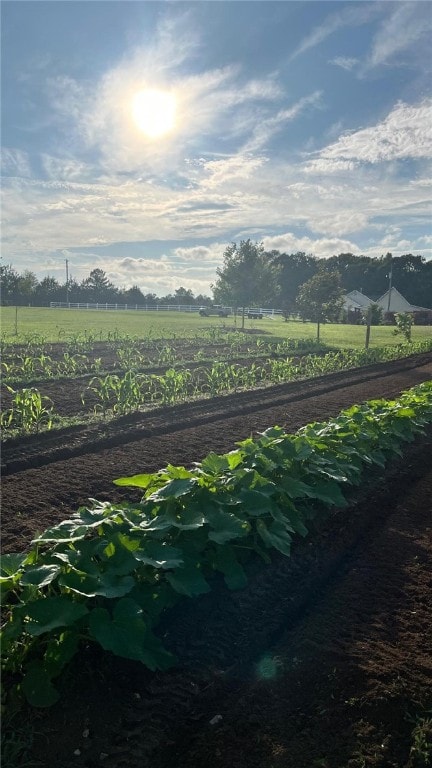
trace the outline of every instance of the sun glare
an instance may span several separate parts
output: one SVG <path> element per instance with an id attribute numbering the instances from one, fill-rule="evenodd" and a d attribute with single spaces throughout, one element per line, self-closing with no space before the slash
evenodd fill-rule
<path id="1" fill-rule="evenodd" d="M 176 108 L 176 99 L 172 94 L 166 91 L 151 89 L 146 89 L 136 94 L 133 100 L 132 109 L 132 113 L 136 124 L 140 130 L 150 138 L 156 138 L 162 136 L 172 130 L 175 124 Z"/>

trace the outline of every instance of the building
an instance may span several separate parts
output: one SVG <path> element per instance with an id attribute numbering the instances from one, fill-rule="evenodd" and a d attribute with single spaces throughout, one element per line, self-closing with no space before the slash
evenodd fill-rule
<path id="1" fill-rule="evenodd" d="M 375 303 L 382 308 L 383 312 L 398 313 L 407 313 L 432 312 L 431 308 L 425 308 L 410 304 L 395 287 L 393 287 L 382 295 Z"/>
<path id="2" fill-rule="evenodd" d="M 418 324 L 425 325 L 432 324 L 432 309 L 417 306 L 409 303 L 396 288 L 392 287 L 376 300 L 372 300 L 360 291 L 354 290 L 346 294 L 344 298 L 344 310 L 346 314 L 347 321 L 355 323 L 360 321 L 368 307 L 372 304 L 379 306 L 382 310 L 384 318 L 388 314 L 387 320 L 393 320 L 394 313 L 412 313 L 414 316 L 414 322 Z"/>

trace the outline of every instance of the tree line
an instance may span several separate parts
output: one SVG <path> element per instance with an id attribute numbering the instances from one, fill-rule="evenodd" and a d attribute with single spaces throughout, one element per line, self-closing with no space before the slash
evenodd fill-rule
<path id="1" fill-rule="evenodd" d="M 251 306 L 277 307 L 288 313 L 298 311 L 302 285 L 319 275 L 326 274 L 328 286 L 335 285 L 342 293 L 357 289 L 375 301 L 388 290 L 390 271 L 392 275 L 392 285 L 399 290 L 411 304 L 429 308 L 432 303 L 432 260 L 427 261 L 424 256 L 408 254 L 396 257 L 389 253 L 378 258 L 344 253 L 323 259 L 304 252 L 282 253 L 276 250 L 266 251 L 262 243 L 246 240 L 226 246 L 222 266 L 216 270 L 216 281 L 212 286 L 213 297 L 198 295 L 181 286 L 172 294 L 160 297 L 153 293 L 144 293 L 137 284 L 128 289 L 116 287 L 102 269 L 96 268 L 81 283 L 71 278 L 62 284 L 52 277 L 45 277 L 39 282 L 33 272 L 26 270 L 20 274 L 10 265 L 0 266 L 1 304 L 45 306 L 52 301 L 63 302 L 116 303 L 132 305 L 180 304 L 185 305 L 206 305 L 212 302 L 236 307 Z"/>
<path id="2" fill-rule="evenodd" d="M 46 306 L 51 302 L 90 303 L 101 303 L 131 305 L 146 305 L 155 306 L 159 304 L 194 305 L 200 306 L 211 303 L 212 299 L 208 296 L 202 294 L 195 296 L 192 291 L 181 286 L 172 294 L 160 297 L 153 293 L 144 293 L 136 284 L 129 289 L 116 287 L 108 278 L 103 269 L 96 268 L 91 271 L 88 277 L 79 282 L 72 278 L 62 284 L 53 277 L 46 277 L 38 281 L 35 274 L 29 270 L 19 273 L 10 265 L 0 265 L 1 297 L 2 305 L 17 305 Z"/>

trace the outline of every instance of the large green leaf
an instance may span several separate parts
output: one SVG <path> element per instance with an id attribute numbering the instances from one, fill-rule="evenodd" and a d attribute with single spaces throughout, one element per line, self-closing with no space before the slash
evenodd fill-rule
<path id="1" fill-rule="evenodd" d="M 1 555 L 0 570 L 0 576 L 7 579 L 16 575 L 20 571 L 28 556 L 26 553 L 12 553 L 8 554 Z"/>
<path id="2" fill-rule="evenodd" d="M 179 504 L 173 505 L 165 513 L 165 518 L 175 528 L 186 530 L 192 530 L 200 528 L 206 523 L 206 518 L 204 514 L 203 507 L 199 504 L 194 504 L 192 503 L 187 506 L 183 507 Z"/>
<path id="3" fill-rule="evenodd" d="M 135 559 L 142 563 L 151 565 L 156 568 L 169 569 L 177 568 L 183 564 L 182 550 L 160 542 L 154 541 L 146 541 L 141 548 L 134 551 L 134 555 Z"/>
<path id="4" fill-rule="evenodd" d="M 119 486 L 138 487 L 136 488 L 147 489 L 155 480 L 156 474 L 140 474 L 132 476 L 119 478 L 114 480 L 113 483 Z"/>
<path id="5" fill-rule="evenodd" d="M 255 516 L 262 516 L 271 514 L 277 506 L 275 502 L 266 494 L 259 490 L 254 490 L 244 489 L 238 494 L 238 498 L 241 502 L 248 515 Z"/>
<path id="6" fill-rule="evenodd" d="M 89 528 L 85 525 L 79 525 L 75 520 L 65 520 L 57 526 L 47 529 L 39 536 L 34 539 L 33 543 L 43 542 L 47 543 L 54 542 L 75 542 L 85 537 Z"/>
<path id="7" fill-rule="evenodd" d="M 230 468 L 230 465 L 228 459 L 225 455 L 220 455 L 213 452 L 210 452 L 200 464 L 198 464 L 198 468 L 199 472 L 202 472 L 211 476 L 218 476 Z"/>
<path id="8" fill-rule="evenodd" d="M 194 565 L 190 565 L 186 567 L 179 568 L 172 572 L 166 574 L 166 578 L 176 592 L 191 597 L 206 593 L 210 591 L 210 587 L 203 575 L 200 568 Z"/>
<path id="9" fill-rule="evenodd" d="M 34 585 L 40 588 L 47 586 L 55 579 L 60 572 L 61 569 L 59 565 L 43 565 L 26 569 L 20 579 L 20 584 L 25 585 Z"/>
<path id="10" fill-rule="evenodd" d="M 75 571 L 71 571 L 59 577 L 58 584 L 86 597 L 102 596 L 108 598 L 122 597 L 131 591 L 135 583 L 134 577 L 128 575 L 118 575 L 109 571 L 105 572 L 101 572 L 97 575 L 90 575 Z"/>
<path id="11" fill-rule="evenodd" d="M 77 631 L 65 631 L 58 636 L 51 639 L 48 644 L 45 652 L 44 663 L 51 676 L 55 677 L 59 675 L 63 668 L 75 654 L 78 649 L 79 640 Z"/>
<path id="12" fill-rule="evenodd" d="M 348 503 L 343 495 L 337 482 L 333 480 L 329 480 L 327 481 L 319 481 L 312 484 L 311 480 L 312 491 L 310 496 L 324 502 L 329 505 L 334 505 L 340 508 L 346 507 Z"/>
<path id="13" fill-rule="evenodd" d="M 152 670 L 168 668 L 173 662 L 173 656 L 165 650 L 160 642 L 152 633 L 149 627 L 143 619 L 143 611 L 137 603 L 130 598 L 123 598 L 115 604 L 112 617 L 106 609 L 97 606 L 91 613 L 89 625 L 91 634 L 105 650 L 108 650 L 119 656 L 140 661 Z"/>
<path id="14" fill-rule="evenodd" d="M 52 684 L 51 676 L 47 671 L 42 662 L 38 661 L 33 661 L 28 667 L 22 681 L 22 688 L 27 700 L 32 706 L 44 708 L 51 706 L 59 699 L 59 693 Z"/>
<path id="15" fill-rule="evenodd" d="M 212 529 L 208 535 L 209 539 L 219 544 L 223 544 L 228 541 L 246 536 L 250 532 L 251 528 L 250 524 L 246 521 L 239 518 L 235 515 L 222 509 L 218 510 L 211 509 L 207 511 L 207 519 Z"/>
<path id="16" fill-rule="evenodd" d="M 244 588 L 247 584 L 248 579 L 243 568 L 237 559 L 234 549 L 230 545 L 216 548 L 213 558 L 214 567 L 223 573 L 225 582 L 230 590 L 236 590 Z"/>
<path id="17" fill-rule="evenodd" d="M 144 583 L 137 583 L 129 594 L 129 597 L 135 601 L 143 610 L 152 622 L 161 615 L 166 608 L 170 607 L 181 599 L 178 594 L 173 589 L 170 584 L 165 581 L 161 581 L 156 584 L 152 585 Z"/>
<path id="18" fill-rule="evenodd" d="M 292 538 L 284 525 L 277 521 L 273 521 L 268 527 L 263 520 L 259 519 L 256 524 L 257 531 L 267 547 L 273 547 L 289 557 L 290 553 Z"/>
<path id="19" fill-rule="evenodd" d="M 197 485 L 197 478 L 190 478 L 188 479 L 175 479 L 165 485 L 153 493 L 149 498 L 156 501 L 160 499 L 179 498 L 191 492 Z"/>
<path id="20" fill-rule="evenodd" d="M 288 474 L 287 476 L 283 477 L 281 484 L 287 496 L 292 499 L 303 498 L 307 497 L 311 495 L 311 489 L 310 485 Z"/>
<path id="21" fill-rule="evenodd" d="M 69 627 L 88 613 L 88 609 L 84 604 L 75 602 L 65 595 L 42 598 L 31 603 L 25 609 L 28 620 L 25 625 L 26 631 L 33 636 L 37 636 L 55 629 L 62 627 Z"/>

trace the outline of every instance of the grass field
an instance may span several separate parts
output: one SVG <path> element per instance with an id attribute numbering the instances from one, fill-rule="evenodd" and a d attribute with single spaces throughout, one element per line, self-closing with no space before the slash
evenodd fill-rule
<path id="1" fill-rule="evenodd" d="M 202 336 L 205 331 L 225 328 L 231 330 L 240 329 L 242 320 L 238 317 L 236 326 L 233 318 L 204 318 L 195 313 L 76 310 L 20 307 L 1 307 L 0 313 L 2 338 L 7 341 L 22 342 L 31 335 L 36 334 L 51 342 L 64 341 L 78 334 L 86 333 L 105 341 L 109 334 L 128 335 L 139 338 L 178 338 Z M 267 338 L 316 338 L 316 324 L 292 320 L 286 322 L 282 319 L 265 318 L 261 320 L 245 320 L 245 329 L 261 333 Z M 337 324 L 326 324 L 321 326 L 321 342 L 341 348 L 363 347 L 365 342 L 365 328 L 360 326 Z M 374 326 L 371 330 L 370 346 L 375 347 L 400 343 L 404 338 L 393 334 L 393 328 L 388 326 Z M 432 337 L 432 327 L 428 326 L 413 327 L 412 340 L 417 341 Z"/>

